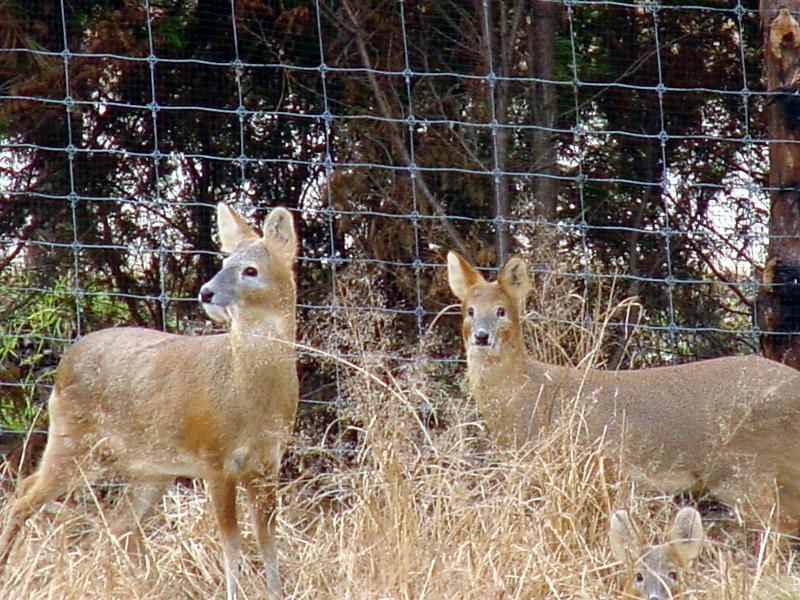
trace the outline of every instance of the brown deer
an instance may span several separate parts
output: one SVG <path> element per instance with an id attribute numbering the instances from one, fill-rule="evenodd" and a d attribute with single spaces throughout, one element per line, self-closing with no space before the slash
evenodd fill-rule
<path id="1" fill-rule="evenodd" d="M 251 504 L 252 520 L 272 596 L 282 598 L 275 543 L 276 480 L 282 453 L 293 428 L 298 400 L 298 383 L 294 345 L 296 292 L 293 271 L 297 243 L 291 213 L 279 206 L 266 217 L 261 237 L 235 212 L 220 202 L 217 211 L 221 249 L 227 256 L 220 271 L 200 289 L 199 299 L 210 318 L 230 324 L 230 333 L 196 337 L 176 335 L 142 328 L 111 328 L 86 335 L 65 351 L 56 373 L 54 389 L 49 400 L 50 422 L 49 439 L 38 471 L 21 481 L 0 540 L 0 567 L 8 561 L 14 540 L 23 524 L 41 505 L 65 492 L 78 475 L 85 457 L 114 468 L 130 480 L 112 521 L 112 532 L 121 538 L 138 535 L 138 523 L 176 476 L 205 478 L 221 536 L 228 599 L 236 597 L 240 539 L 236 510 L 236 488 L 241 482 Z"/>
<path id="2" fill-rule="evenodd" d="M 682 578 L 685 571 L 700 553 L 705 536 L 700 515 L 694 508 L 684 507 L 678 513 L 666 537 L 666 542 L 656 545 L 650 545 L 643 541 L 637 532 L 627 512 L 623 510 L 617 510 L 611 516 L 609 528 L 609 542 L 613 556 L 627 566 L 626 584 L 621 598 L 643 600 L 667 600 L 681 596 L 685 591 Z"/>
<path id="3" fill-rule="evenodd" d="M 604 453 L 640 482 L 660 491 L 708 491 L 726 504 L 753 509 L 760 518 L 768 519 L 775 505 L 776 491 L 783 532 L 794 532 L 800 520 L 800 391 L 800 373 L 788 366 L 756 356 L 727 357 L 668 367 L 613 371 L 558 366 L 537 361 L 527 355 L 523 340 L 521 311 L 531 285 L 524 260 L 514 257 L 505 264 L 495 282 L 490 283 L 458 253 L 448 253 L 449 285 L 462 304 L 463 338 L 466 347 L 469 386 L 488 429 L 498 443 L 512 446 L 537 439 L 542 428 L 558 422 L 567 400 L 574 399 L 585 421 L 582 433 L 589 442 L 604 438 Z"/>

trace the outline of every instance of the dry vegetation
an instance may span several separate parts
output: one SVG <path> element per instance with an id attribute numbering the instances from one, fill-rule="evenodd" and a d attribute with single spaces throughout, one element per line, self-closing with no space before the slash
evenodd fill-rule
<path id="1" fill-rule="evenodd" d="M 353 452 L 318 460 L 321 434 L 312 431 L 298 437 L 292 455 L 306 457 L 282 486 L 279 537 L 282 573 L 287 594 L 294 599 L 446 599 L 541 598 L 592 599 L 618 597 L 622 572 L 606 546 L 609 510 L 624 503 L 653 540 L 665 529 L 677 509 L 672 498 L 645 494 L 617 480 L 596 449 L 573 443 L 582 420 L 577 409 L 572 420 L 547 434 L 537 445 L 513 453 L 492 446 L 461 383 L 462 369 L 427 360 L 392 362 L 382 357 L 394 352 L 391 317 L 377 313 L 353 317 L 346 309 L 313 324 L 308 343 L 325 350 L 318 360 L 327 361 L 346 342 L 350 363 L 339 362 L 341 392 L 351 400 L 341 416 L 357 443 Z M 84 487 L 31 520 L 0 582 L 1 598 L 223 598 L 224 581 L 215 526 L 203 488 L 176 485 L 145 524 L 147 552 L 142 564 L 131 561 L 109 535 L 104 518 L 108 503 Z M 780 547 L 772 534 L 766 538 L 713 511 L 704 515 L 709 538 L 693 573 L 688 577 L 689 597 L 715 599 L 800 599 L 800 581 L 793 555 Z M 591 354 L 602 331 L 604 308 L 594 315 L 600 327 L 550 333 L 547 324 L 533 319 L 530 341 L 536 352 L 566 361 Z M 567 319 L 584 310 L 581 299 L 552 281 L 538 287 L 549 295 L 532 300 L 536 312 L 552 301 Z M 247 555 L 241 578 L 244 598 L 262 598 L 266 586 L 248 528 L 245 541 Z M 341 304 L 380 306 L 380 294 L 362 274 L 354 274 Z M 430 333 L 417 350 L 422 358 L 436 352 L 437 337 Z M 599 306 L 612 306 L 609 293 Z M 331 330 L 341 332 L 342 339 L 325 334 Z"/>

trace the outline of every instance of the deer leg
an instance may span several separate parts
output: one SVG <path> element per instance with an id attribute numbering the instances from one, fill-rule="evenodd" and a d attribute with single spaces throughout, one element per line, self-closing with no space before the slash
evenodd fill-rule
<path id="1" fill-rule="evenodd" d="M 800 483 L 793 479 L 791 480 L 786 479 L 778 481 L 778 489 L 779 517 L 775 528 L 789 541 L 796 545 L 800 540 L 799 536 L 800 518 Z"/>
<path id="2" fill-rule="evenodd" d="M 234 480 L 224 477 L 208 481 L 208 487 L 220 534 L 223 552 L 224 567 L 226 582 L 226 600 L 235 600 L 238 583 L 238 572 L 240 552 L 240 540 L 237 520 L 236 505 L 236 484 Z"/>
<path id="3" fill-rule="evenodd" d="M 778 525 L 781 508 L 775 479 L 769 470 L 762 468 L 761 472 L 747 479 L 740 477 L 724 484 L 726 496 L 730 496 L 733 502 L 728 502 L 726 498 L 720 495 L 720 499 L 732 506 L 736 506 L 744 516 L 750 529 L 765 529 L 772 525 Z"/>
<path id="4" fill-rule="evenodd" d="M 267 579 L 268 588 L 272 596 L 277 600 L 284 599 L 278 568 L 277 552 L 276 548 L 277 488 L 276 476 L 271 475 L 262 479 L 263 485 L 259 485 L 255 480 L 249 481 L 245 485 L 250 507 L 251 519 L 260 551 Z"/>
<path id="5" fill-rule="evenodd" d="M 70 483 L 74 478 L 76 467 L 75 457 L 83 453 L 78 444 L 59 436 L 51 436 L 46 447 L 41 463 L 36 472 L 22 480 L 19 485 L 16 498 L 11 505 L 7 524 L 0 535 L 0 571 L 8 561 L 16 537 L 27 520 L 44 504 L 66 492 Z"/>
<path id="6" fill-rule="evenodd" d="M 162 496 L 169 482 L 159 480 L 157 481 L 133 481 L 128 485 L 114 508 L 110 528 L 112 535 L 119 540 L 126 552 L 130 554 L 142 554 L 140 525 L 141 521 L 151 508 Z"/>

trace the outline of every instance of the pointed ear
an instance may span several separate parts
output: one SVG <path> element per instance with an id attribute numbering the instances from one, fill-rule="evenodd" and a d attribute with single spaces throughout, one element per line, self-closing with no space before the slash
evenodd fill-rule
<path id="1" fill-rule="evenodd" d="M 502 287 L 520 304 L 524 304 L 531 285 L 526 264 L 524 260 L 518 257 L 513 257 L 506 262 L 498 276 L 498 280 Z"/>
<path id="2" fill-rule="evenodd" d="M 667 538 L 671 546 L 677 553 L 685 564 L 692 562 L 700 553 L 705 536 L 705 533 L 700 515 L 697 510 L 691 507 L 684 507 L 679 511 L 669 532 Z"/>
<path id="3" fill-rule="evenodd" d="M 641 545 L 640 539 L 627 512 L 623 510 L 616 510 L 611 517 L 609 527 L 609 544 L 613 555 L 618 561 L 625 562 L 632 559 L 637 558 Z"/>
<path id="4" fill-rule="evenodd" d="M 297 250 L 297 241 L 292 214 L 285 207 L 276 207 L 269 214 L 264 221 L 263 230 L 263 240 L 273 249 L 290 262 L 295 258 Z"/>
<path id="5" fill-rule="evenodd" d="M 258 237 L 256 233 L 242 218 L 239 214 L 221 201 L 217 206 L 217 210 L 218 228 L 221 246 L 221 250 L 225 253 L 229 254 L 235 251 L 240 242 L 246 239 L 255 239 Z"/>
<path id="6" fill-rule="evenodd" d="M 455 295 L 459 300 L 464 301 L 470 289 L 478 283 L 483 283 L 486 281 L 479 272 L 474 268 L 458 253 L 454 251 L 450 251 L 447 256 L 448 272 L 448 278 L 451 289 Z"/>

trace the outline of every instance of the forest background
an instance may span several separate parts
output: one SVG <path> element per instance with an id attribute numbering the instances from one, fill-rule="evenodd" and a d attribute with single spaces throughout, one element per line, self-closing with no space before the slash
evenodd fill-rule
<path id="1" fill-rule="evenodd" d="M 494 1 L 355 2 L 235 0 L 147 1 L 2 0 L 0 8 L 0 403 L 4 428 L 28 427 L 46 395 L 53 367 L 65 344 L 80 334 L 113 324 L 134 324 L 187 332 L 207 329 L 194 295 L 220 264 L 213 236 L 215 202 L 228 201 L 256 220 L 277 204 L 296 211 L 301 247 L 299 266 L 301 332 L 310 343 L 343 311 L 391 318 L 393 335 L 381 341 L 380 353 L 398 366 L 426 356 L 452 376 L 461 352 L 456 315 L 436 320 L 436 347 L 417 345 L 442 309 L 453 303 L 442 268 L 447 250 L 458 249 L 479 265 L 495 268 L 512 252 L 528 257 L 540 287 L 556 276 L 577 303 L 559 314 L 531 312 L 532 321 L 580 328 L 592 321 L 591 299 L 638 299 L 604 323 L 603 360 L 609 368 L 669 363 L 758 350 L 759 331 L 754 322 L 769 227 L 767 103 L 758 6 L 750 2 L 628 3 Z M 301 368 L 305 403 L 311 412 L 332 415 L 344 399 L 335 367 L 305 355 Z M 327 352 L 352 357 L 355 342 L 342 335 L 326 337 Z"/>

